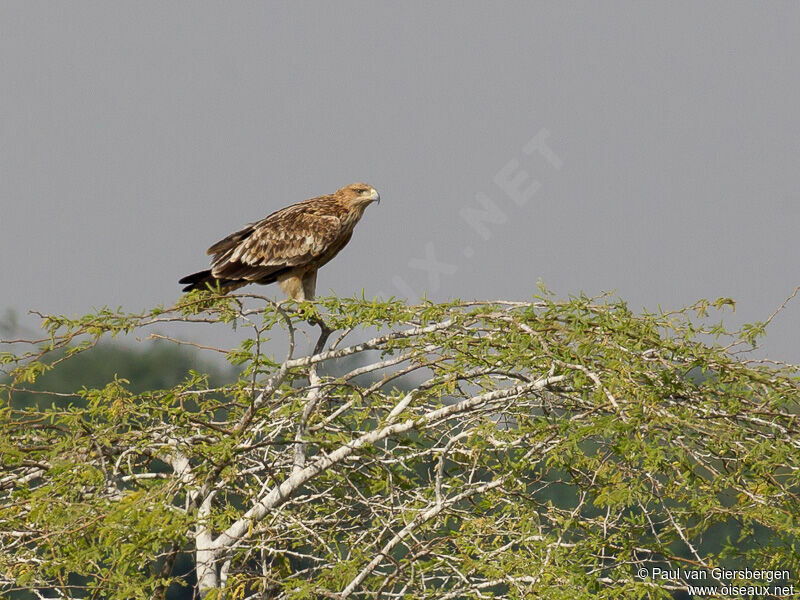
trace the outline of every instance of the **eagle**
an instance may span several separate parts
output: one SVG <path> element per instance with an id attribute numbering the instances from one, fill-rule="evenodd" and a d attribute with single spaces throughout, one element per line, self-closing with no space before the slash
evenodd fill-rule
<path id="1" fill-rule="evenodd" d="M 281 209 L 256 222 L 251 223 L 214 244 L 206 252 L 212 256 L 210 269 L 197 272 L 180 279 L 179 284 L 186 284 L 182 291 L 218 287 L 226 293 L 251 283 L 269 284 L 277 281 L 281 289 L 288 297 L 298 301 L 312 300 L 314 296 L 318 269 L 335 257 L 351 238 L 354 228 L 362 216 L 367 206 L 374 202 L 380 203 L 380 197 L 376 189 L 366 183 L 353 183 L 331 194 L 308 199 Z"/>

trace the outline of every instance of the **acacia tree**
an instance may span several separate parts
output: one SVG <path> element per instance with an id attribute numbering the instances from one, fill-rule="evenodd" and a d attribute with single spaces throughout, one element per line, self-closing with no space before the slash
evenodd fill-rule
<path id="1" fill-rule="evenodd" d="M 192 292 L 173 308 L 132 315 L 104 310 L 81 318 L 43 317 L 48 337 L 29 346 L 16 340 L 1 357 L 10 378 L 4 386 L 7 404 L 0 412 L 0 586 L 49 598 L 163 598 L 184 586 L 203 598 L 564 598 L 669 597 L 687 584 L 680 572 L 666 578 L 641 577 L 640 569 L 733 565 L 797 571 L 800 478 L 799 383 L 795 368 L 738 355 L 763 332 L 764 324 L 750 325 L 730 335 L 720 325 L 702 326 L 708 310 L 732 304 L 727 298 L 674 312 L 636 314 L 608 298 L 555 300 L 545 292 L 534 302 L 458 302 L 422 305 L 329 298 L 312 303 L 278 305 L 263 297 Z M 236 383 L 212 388 L 203 373 L 189 372 L 179 386 L 133 394 L 124 379 L 80 391 L 66 408 L 51 404 L 46 394 L 36 405 L 16 407 L 13 397 L 39 376 L 111 335 L 138 334 L 177 320 L 198 327 L 249 327 L 252 333 L 237 349 L 217 349 L 242 370 Z M 264 353 L 266 337 L 285 337 L 285 357 Z M 302 332 L 319 331 L 313 351 L 300 352 Z M 195 574 L 175 572 L 176 558 L 192 558 Z M 340 368 L 345 357 L 361 357 L 357 365 Z"/>

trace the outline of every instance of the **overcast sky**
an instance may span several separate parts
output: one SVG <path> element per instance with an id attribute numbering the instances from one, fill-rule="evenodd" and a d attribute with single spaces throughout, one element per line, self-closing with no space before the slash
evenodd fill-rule
<path id="1" fill-rule="evenodd" d="M 793 2 L 544 3 L 452 2 L 52 2 L 4 0 L 0 7 L 0 308 L 76 314 L 104 305 L 133 311 L 178 299 L 177 278 L 207 266 L 206 248 L 226 234 L 285 205 L 361 180 L 378 188 L 383 202 L 368 209 L 348 247 L 319 273 L 318 293 L 453 298 L 531 298 L 538 277 L 560 296 L 613 290 L 633 307 L 676 308 L 702 297 L 732 296 L 739 304 L 729 323 L 766 318 L 800 282 L 798 224 L 800 220 L 800 4 Z M 766 346 L 773 357 L 799 361 L 800 299 L 773 323 Z"/>

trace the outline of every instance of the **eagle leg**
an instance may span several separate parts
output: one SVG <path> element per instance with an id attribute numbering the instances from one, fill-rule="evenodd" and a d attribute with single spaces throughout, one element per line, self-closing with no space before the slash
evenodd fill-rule
<path id="1" fill-rule="evenodd" d="M 278 283 L 282 291 L 290 298 L 299 302 L 306 300 L 301 277 L 297 272 L 290 272 L 278 277 Z"/>
<path id="2" fill-rule="evenodd" d="M 315 296 L 315 291 L 317 276 L 317 270 L 313 269 L 305 273 L 302 278 L 302 284 L 304 296 L 306 300 L 313 300 Z"/>

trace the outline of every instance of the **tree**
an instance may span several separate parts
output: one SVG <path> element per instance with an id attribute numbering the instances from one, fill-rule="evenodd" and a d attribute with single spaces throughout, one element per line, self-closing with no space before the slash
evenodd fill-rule
<path id="1" fill-rule="evenodd" d="M 162 598 L 186 585 L 204 598 L 562 598 L 669 597 L 686 589 L 689 571 L 709 570 L 708 583 L 763 583 L 763 573 L 715 576 L 714 566 L 739 566 L 762 570 L 797 571 L 800 464 L 798 378 L 792 366 L 750 359 L 740 351 L 753 346 L 766 324 L 754 324 L 730 335 L 721 325 L 703 326 L 708 311 L 733 304 L 725 298 L 673 312 L 634 314 L 623 302 L 583 297 L 557 302 L 545 291 L 533 302 L 457 302 L 424 305 L 331 298 L 312 303 L 278 305 L 263 297 L 192 292 L 174 308 L 133 315 L 105 310 L 82 318 L 44 317 L 48 338 L 25 350 L 0 354 L 11 379 L 3 387 L 10 399 L 0 413 L 0 575 L 7 591 L 22 590 L 47 598 Z M 109 336 L 144 331 L 174 321 L 252 328 L 252 335 L 225 355 L 242 373 L 233 384 L 211 386 L 203 373 L 193 372 L 176 386 L 133 392 L 129 382 L 115 377 L 102 386 L 84 387 L 71 405 L 13 406 L 14 392 Z M 263 352 L 267 336 L 286 336 L 286 356 L 276 358 Z M 194 560 L 196 577 L 174 571 L 175 560 L 188 554 Z M 312 351 L 300 353 L 301 333 L 322 328 Z M 356 355 L 362 362 L 337 371 L 331 364 Z M 657 576 L 654 568 L 686 570 Z"/>

